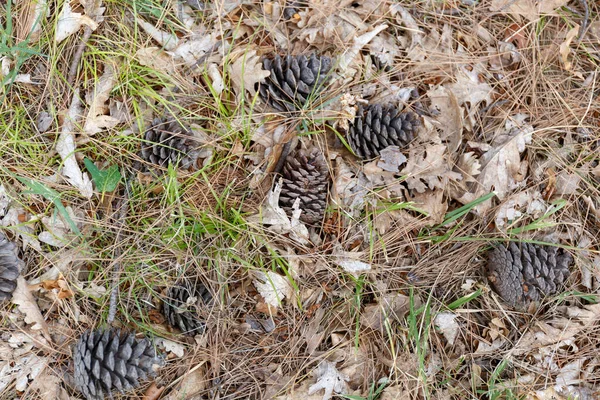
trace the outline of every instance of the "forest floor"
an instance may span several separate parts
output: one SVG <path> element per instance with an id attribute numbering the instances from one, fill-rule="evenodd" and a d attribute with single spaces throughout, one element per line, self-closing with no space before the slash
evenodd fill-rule
<path id="1" fill-rule="evenodd" d="M 151 339 L 165 361 L 155 377 L 117 398 L 164 399 L 591 399 L 600 398 L 600 100 L 600 4 L 587 0 L 300 0 L 296 1 L 198 0 L 0 0 L 0 227 L 17 248 L 24 265 L 12 299 L 0 304 L 0 399 L 82 399 L 73 383 L 73 346 L 87 330 L 112 326 Z M 566 283 L 526 309 L 514 309 L 495 291 L 487 269 L 488 251 L 511 242 L 550 245 L 574 256 Z M 266 104 L 258 89 L 272 79 L 262 60 L 290 54 L 329 57 L 332 65 L 322 87 L 306 107 L 284 114 Z M 324 155 L 330 179 L 320 195 L 328 198 L 324 216 L 318 223 L 304 224 L 301 209 L 291 216 L 279 204 L 281 161 L 298 148 L 315 148 Z M 358 158 L 347 137 L 361 104 L 386 104 L 417 115 L 420 122 L 414 139 L 404 147 L 391 147 L 371 161 Z M 190 168 L 152 166 L 140 152 L 157 117 L 174 119 L 192 134 L 193 158 Z M 162 308 L 170 289 L 184 282 L 205 285 L 213 299 L 194 308 L 206 327 L 196 335 L 185 335 L 168 323 Z M 115 321 L 109 319 L 111 291 L 117 286 Z"/>

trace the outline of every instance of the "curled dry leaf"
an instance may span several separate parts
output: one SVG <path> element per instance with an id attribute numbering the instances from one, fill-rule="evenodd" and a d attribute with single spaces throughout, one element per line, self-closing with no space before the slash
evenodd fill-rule
<path id="1" fill-rule="evenodd" d="M 443 312 L 436 315 L 434 322 L 435 326 L 439 329 L 446 339 L 449 345 L 454 345 L 456 338 L 458 334 L 459 326 L 456 320 L 457 315 L 451 312 Z"/>
<path id="2" fill-rule="evenodd" d="M 63 161 L 63 167 L 62 172 L 69 183 L 76 187 L 83 196 L 89 199 L 93 194 L 93 188 L 92 183 L 87 173 L 82 173 L 75 156 L 76 147 L 74 134 L 77 123 L 82 113 L 79 97 L 79 90 L 77 89 L 73 95 L 72 101 L 67 114 L 65 118 L 61 133 L 56 144 L 56 149 Z"/>
<path id="3" fill-rule="evenodd" d="M 407 296 L 397 293 L 390 293 L 384 295 L 378 299 L 378 303 L 367 305 L 362 313 L 361 312 L 360 322 L 362 326 L 375 330 L 381 331 L 385 329 L 387 324 L 401 321 L 409 310 L 410 300 Z M 418 300 L 418 297 L 414 298 Z M 419 305 L 415 305 L 417 308 Z"/>
<path id="4" fill-rule="evenodd" d="M 105 129 L 115 127 L 119 122 L 119 120 L 109 115 L 105 115 L 108 110 L 107 102 L 109 98 L 110 93 L 118 81 L 117 72 L 112 64 L 105 64 L 103 75 L 99 79 L 94 88 L 94 91 L 90 95 L 88 112 L 83 129 L 86 134 L 91 135 L 95 134 Z"/>
<path id="5" fill-rule="evenodd" d="M 267 196 L 266 204 L 262 204 L 260 214 L 249 217 L 249 222 L 260 223 L 268 226 L 268 229 L 279 234 L 290 234 L 290 238 L 301 244 L 305 244 L 309 243 L 309 232 L 305 225 L 300 222 L 299 217 L 302 211 L 299 208 L 299 199 L 297 199 L 293 206 L 293 214 L 291 220 L 287 215 L 285 211 L 279 205 L 279 199 L 281 192 L 282 185 L 280 180 L 276 185 L 274 189 Z"/>
<path id="6" fill-rule="evenodd" d="M 559 47 L 559 51 L 565 70 L 570 71 L 572 68 L 572 62 L 569 58 L 571 51 L 570 45 L 573 40 L 578 34 L 580 28 L 579 25 L 575 25 L 567 34 L 565 39 L 563 43 L 561 43 Z"/>
<path id="7" fill-rule="evenodd" d="M 410 149 L 408 160 L 406 167 L 400 173 L 407 176 L 406 183 L 410 189 L 414 189 L 421 194 L 428 189 L 432 190 L 436 188 L 444 189 L 449 180 L 462 180 L 462 175 L 451 170 L 445 158 L 446 146 L 439 144 L 427 146 L 427 149 L 422 148 Z"/>
<path id="8" fill-rule="evenodd" d="M 261 57 L 257 55 L 257 50 L 252 50 L 248 51 L 245 51 L 237 57 L 229 67 L 229 72 L 233 87 L 239 95 L 243 95 L 243 91 L 248 91 L 250 96 L 254 96 L 256 92 L 255 87 L 258 84 L 264 82 L 264 79 L 270 76 L 270 71 L 264 70 L 262 67 Z"/>
<path id="9" fill-rule="evenodd" d="M 254 274 L 256 278 L 253 282 L 259 293 L 264 299 L 266 303 L 274 307 L 279 307 L 281 303 L 286 297 L 290 298 L 292 296 L 293 292 L 292 288 L 287 279 L 284 277 L 271 271 L 256 271 Z"/>
<path id="10" fill-rule="evenodd" d="M 464 204 L 475 200 L 488 193 L 493 191 L 500 200 L 505 199 L 509 192 L 519 187 L 523 180 L 523 168 L 527 167 L 526 163 L 521 161 L 521 153 L 525 151 L 527 144 L 531 143 L 534 127 L 524 122 L 528 115 L 518 114 L 507 121 L 504 128 L 498 130 L 495 138 L 491 145 L 484 144 L 470 143 L 471 147 L 480 149 L 485 152 L 480 161 L 482 166 L 481 171 L 477 178 L 477 183 L 474 189 L 466 192 L 462 196 L 454 198 Z M 491 201 L 486 201 L 476 206 L 474 210 L 480 214 L 491 208 Z"/>
<path id="11" fill-rule="evenodd" d="M 20 312 L 24 314 L 26 324 L 33 324 L 31 327 L 32 330 L 41 330 L 42 333 L 47 340 L 51 341 L 46 322 L 40 311 L 37 303 L 27 283 L 23 277 L 19 276 L 17 280 L 17 286 L 13 294 L 12 301 L 16 305 Z"/>
<path id="12" fill-rule="evenodd" d="M 88 16 L 80 13 L 73 12 L 69 1 L 64 2 L 62 10 L 57 22 L 55 37 L 55 41 L 59 43 L 74 33 L 76 33 L 82 26 L 86 26 L 93 30 L 96 30 L 98 26 L 97 22 Z"/>
<path id="13" fill-rule="evenodd" d="M 312 395 L 321 390 L 324 390 L 323 400 L 328 400 L 332 398 L 334 393 L 337 394 L 346 394 L 349 392 L 349 388 L 346 382 L 350 379 L 348 377 L 338 371 L 334 363 L 324 360 L 319 363 L 319 364 L 312 373 L 317 379 L 316 383 L 310 386 L 308 390 L 308 395 Z"/>
<path id="14" fill-rule="evenodd" d="M 529 189 L 515 194 L 506 199 L 499 208 L 495 218 L 496 226 L 501 230 L 509 224 L 517 220 L 524 215 L 527 215 L 535 219 L 541 216 L 547 210 L 547 205 L 539 191 L 533 189 Z"/>

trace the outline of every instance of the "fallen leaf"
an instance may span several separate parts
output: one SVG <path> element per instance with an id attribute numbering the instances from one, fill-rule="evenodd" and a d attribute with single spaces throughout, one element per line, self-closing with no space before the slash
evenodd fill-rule
<path id="1" fill-rule="evenodd" d="M 17 280 L 17 286 L 14 292 L 13 291 L 12 303 L 16 304 L 18 309 L 25 317 L 25 322 L 28 324 L 33 324 L 31 327 L 32 330 L 40 330 L 44 336 L 48 341 L 51 341 L 46 322 L 42 315 L 35 299 L 29 288 L 28 284 L 22 276 L 19 276 Z"/>
<path id="2" fill-rule="evenodd" d="M 167 352 L 170 352 L 177 356 L 178 358 L 182 358 L 185 354 L 185 347 L 180 343 L 174 342 L 170 340 L 162 338 L 156 340 L 158 344 L 162 344 Z"/>
<path id="3" fill-rule="evenodd" d="M 156 382 L 153 382 L 148 388 L 145 392 L 143 397 L 142 400 L 158 400 L 166 388 L 167 387 L 163 386 L 159 388 L 156 384 Z"/>
<path id="4" fill-rule="evenodd" d="M 399 167 L 407 161 L 407 159 L 400 151 L 399 146 L 388 146 L 388 147 L 380 151 L 380 159 L 376 165 L 385 171 L 394 172 L 399 172 Z"/>
<path id="5" fill-rule="evenodd" d="M 500 12 L 506 14 L 511 14 L 517 16 L 523 16 L 530 21 L 536 21 L 542 14 L 549 15 L 556 15 L 553 10 L 565 6 L 570 0 L 492 0 L 490 10 L 494 12 Z"/>
<path id="6" fill-rule="evenodd" d="M 480 144 L 469 142 L 471 147 L 480 149 L 485 152 L 479 161 L 482 165 L 480 173 L 477 178 L 478 183 L 473 191 L 467 192 L 461 197 L 455 199 L 464 204 L 475 200 L 492 191 L 500 200 L 504 200 L 509 192 L 519 187 L 523 181 L 522 172 L 522 167 L 528 164 L 521 162 L 521 153 L 525 151 L 527 144 L 531 143 L 534 128 L 525 121 L 528 115 L 518 114 L 507 120 L 505 127 L 497 131 L 492 145 Z M 491 208 L 491 200 L 475 205 L 474 210 L 480 214 Z"/>
<path id="7" fill-rule="evenodd" d="M 535 189 L 531 189 L 514 194 L 506 199 L 501 205 L 496 214 L 495 221 L 497 227 L 501 229 L 514 222 L 524 215 L 530 216 L 530 217 L 535 219 L 541 216 L 546 211 L 548 206 L 544 200 L 541 193 Z"/>
<path id="8" fill-rule="evenodd" d="M 249 92 L 250 96 L 254 96 L 256 92 L 255 87 L 259 84 L 264 82 L 264 79 L 270 76 L 270 71 L 264 70 L 262 67 L 262 63 L 260 58 L 257 54 L 256 50 L 245 51 L 245 52 L 237 57 L 229 67 L 229 73 L 233 88 L 237 91 L 238 95 L 242 95 L 244 90 Z"/>
<path id="9" fill-rule="evenodd" d="M 190 371 L 185 373 L 179 387 L 168 395 L 164 400 L 172 400 L 189 399 L 206 390 L 207 386 L 211 379 L 207 376 L 204 368 L 202 368 L 204 361 L 199 364 L 196 364 Z"/>
<path id="10" fill-rule="evenodd" d="M 569 55 L 571 54 L 571 50 L 570 46 L 572 41 L 578 34 L 580 26 L 576 24 L 567 34 L 565 40 L 560 44 L 559 48 L 559 52 L 561 56 L 561 59 L 565 68 L 565 70 L 570 71 L 572 68 L 572 63 L 569 59 Z"/>
<path id="11" fill-rule="evenodd" d="M 89 135 L 95 134 L 105 129 L 115 127 L 119 122 L 119 120 L 109 115 L 105 115 L 108 110 L 106 103 L 108 101 L 110 93 L 118 81 L 117 72 L 112 64 L 107 63 L 104 68 L 104 72 L 95 85 L 93 93 L 90 94 L 89 109 L 85 122 L 83 130 Z"/>
<path id="12" fill-rule="evenodd" d="M 380 331 L 384 330 L 388 324 L 401 321 L 409 310 L 410 301 L 408 297 L 402 294 L 392 293 L 394 294 L 386 294 L 378 299 L 378 303 L 365 306 L 364 311 L 361 313 L 360 322 L 362 326 L 375 330 Z"/>
<path id="13" fill-rule="evenodd" d="M 177 76 L 176 67 L 174 62 L 171 56 L 161 49 L 157 47 L 149 47 L 145 48 L 141 48 L 136 52 L 135 57 L 141 65 L 150 67 L 150 68 L 163 73 L 169 78 L 173 75 Z"/>
<path id="14" fill-rule="evenodd" d="M 451 171 L 445 158 L 446 146 L 438 144 L 422 148 L 412 149 L 409 153 L 408 161 L 406 166 L 401 172 L 402 175 L 406 175 L 406 182 L 409 188 L 421 193 L 425 192 L 428 188 L 432 190 L 436 188 L 444 189 L 448 181 L 462 179 L 462 175 L 453 171 Z"/>
<path id="15" fill-rule="evenodd" d="M 317 379 L 316 383 L 310 386 L 308 390 L 308 395 L 311 395 L 321 390 L 324 390 L 323 400 L 328 400 L 332 398 L 333 394 L 346 394 L 349 392 L 349 388 L 346 382 L 350 379 L 338 371 L 334 363 L 324 360 L 319 363 L 319 365 L 312 372 Z"/>
<path id="16" fill-rule="evenodd" d="M 427 92 L 427 96 L 431 101 L 431 109 L 437 112 L 435 119 L 439 123 L 439 127 L 442 131 L 440 135 L 440 139 L 448 141 L 448 148 L 451 153 L 457 150 L 460 143 L 461 145 L 463 125 L 462 112 L 457 98 L 453 91 L 444 86 L 440 86 Z"/>
<path id="17" fill-rule="evenodd" d="M 282 187 L 282 183 L 278 182 L 273 190 L 268 194 L 266 204 L 261 205 L 261 212 L 257 215 L 248 217 L 249 222 L 260 223 L 268 225 L 268 229 L 277 233 L 284 234 L 289 233 L 291 238 L 301 244 L 305 244 L 309 243 L 309 235 L 308 230 L 305 225 L 300 222 L 299 217 L 302 211 L 299 208 L 299 199 L 297 199 L 293 206 L 293 214 L 291 220 L 287 215 L 285 211 L 279 205 L 279 198 Z"/>
<path id="18" fill-rule="evenodd" d="M 414 193 L 412 197 L 410 197 L 410 201 L 414 202 L 415 207 L 427 213 L 428 223 L 434 225 L 441 223 L 443 221 L 448 209 L 448 202 L 444 200 L 444 191 L 440 189 L 434 190 L 427 190 L 422 193 Z"/>
<path id="19" fill-rule="evenodd" d="M 62 10 L 57 22 L 55 37 L 55 41 L 59 43 L 74 33 L 75 33 L 83 26 L 87 26 L 94 31 L 99 26 L 96 22 L 88 16 L 73 12 L 69 1 L 64 2 Z"/>
<path id="20" fill-rule="evenodd" d="M 74 133 L 76 130 L 76 126 L 81 114 L 81 104 L 79 98 L 79 90 L 77 89 L 73 95 L 72 101 L 64 121 L 61 133 L 56 144 L 56 149 L 63 161 L 63 167 L 62 171 L 67 181 L 78 189 L 83 196 L 89 199 L 93 194 L 93 188 L 92 183 L 87 173 L 83 173 L 77 163 L 75 155 L 76 146 L 75 142 Z"/>
<path id="21" fill-rule="evenodd" d="M 293 289 L 286 278 L 278 274 L 271 271 L 254 271 L 255 278 L 253 281 L 254 285 L 259 293 L 264 299 L 266 303 L 274 307 L 279 307 L 281 303 L 286 297 L 289 298 L 293 295 Z"/>
<path id="22" fill-rule="evenodd" d="M 457 315 L 451 312 L 443 312 L 438 314 L 437 314 L 434 320 L 434 324 L 442 333 L 449 345 L 454 345 L 456 338 L 458 334 L 459 326 L 456 321 Z"/>

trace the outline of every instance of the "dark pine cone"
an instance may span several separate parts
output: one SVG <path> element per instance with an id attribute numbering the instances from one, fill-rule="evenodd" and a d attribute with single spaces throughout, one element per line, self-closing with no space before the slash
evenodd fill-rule
<path id="1" fill-rule="evenodd" d="M 310 97 L 315 95 L 321 90 L 331 66 L 331 60 L 327 57 L 318 57 L 314 53 L 309 58 L 303 55 L 281 57 L 277 54 L 274 59 L 263 58 L 263 69 L 272 72 L 259 87 L 260 96 L 268 105 L 281 112 L 291 112 L 303 108 Z"/>
<path id="2" fill-rule="evenodd" d="M 296 199 L 300 198 L 299 208 L 303 211 L 300 215 L 300 220 L 308 224 L 315 224 L 320 222 L 323 218 L 327 204 L 327 198 L 330 178 L 327 163 L 324 156 L 318 148 L 313 148 L 309 150 L 300 149 L 288 155 L 283 166 L 282 172 L 283 180 L 282 188 L 279 200 L 280 206 L 291 216 L 293 211 L 292 207 Z"/>
<path id="3" fill-rule="evenodd" d="M 142 380 L 154 375 L 153 364 L 161 364 L 162 360 L 156 353 L 151 343 L 146 339 L 137 340 L 134 334 L 123 334 L 118 330 L 112 328 L 105 330 L 87 331 L 79 339 L 74 350 L 74 377 L 76 386 L 88 400 L 98 400 L 110 396 L 113 391 L 117 390 L 122 393 L 137 387 Z"/>
<path id="4" fill-rule="evenodd" d="M 390 146 L 397 146 L 401 148 L 405 147 L 408 143 L 414 139 L 416 129 L 419 125 L 419 121 L 416 114 L 412 112 L 401 112 L 396 108 L 392 106 L 383 106 L 379 103 L 365 107 L 359 106 L 354 122 L 350 126 L 347 137 L 350 145 L 356 155 L 364 159 L 371 159 L 380 155 L 380 151 Z"/>
<path id="5" fill-rule="evenodd" d="M 145 132 L 140 155 L 146 161 L 162 167 L 167 167 L 169 163 L 176 167 L 187 169 L 196 163 L 199 154 L 198 150 L 195 146 L 191 131 L 185 128 L 176 120 L 163 118 L 155 118 L 153 121 L 153 126 Z"/>
<path id="6" fill-rule="evenodd" d="M 540 301 L 544 296 L 554 294 L 559 290 L 570 274 L 569 267 L 573 260 L 572 256 L 564 250 L 557 247 L 532 244 L 511 242 L 506 249 L 504 246 L 497 246 L 488 253 L 488 277 L 496 292 L 510 305 L 518 309 L 527 309 L 530 303 Z"/>
<path id="7" fill-rule="evenodd" d="M 209 290 L 201 283 L 194 285 L 186 281 L 185 283 L 173 286 L 168 290 L 167 297 L 163 303 L 163 312 L 170 325 L 181 330 L 184 334 L 193 335 L 204 333 L 205 323 L 200 317 L 199 310 L 202 305 L 210 304 L 212 296 Z"/>
<path id="8" fill-rule="evenodd" d="M 10 299 L 17 285 L 17 279 L 20 273 L 22 265 L 22 261 L 17 257 L 16 250 L 17 252 L 16 246 L 13 242 L 9 241 L 4 234 L 0 231 L 0 301 L 6 300 Z"/>

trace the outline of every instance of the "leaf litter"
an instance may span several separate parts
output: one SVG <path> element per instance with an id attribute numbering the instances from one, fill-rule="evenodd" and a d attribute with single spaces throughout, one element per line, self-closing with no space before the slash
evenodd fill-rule
<path id="1" fill-rule="evenodd" d="M 192 382 L 198 395 L 232 394 L 243 388 L 256 395 L 261 389 L 243 387 L 243 382 L 285 381 L 273 386 L 281 398 L 330 398 L 339 394 L 367 396 L 372 386 L 384 381 L 383 397 L 446 398 L 452 390 L 488 390 L 491 375 L 484 367 L 506 359 L 521 382 L 515 392 L 541 398 L 592 393 L 596 361 L 582 338 L 593 335 L 598 312 L 585 296 L 597 296 L 597 262 L 577 261 L 587 269 L 560 299 L 551 299 L 527 324 L 492 301 L 481 267 L 486 239 L 544 240 L 550 233 L 532 224 L 542 216 L 564 243 L 590 237 L 578 256 L 595 257 L 595 227 L 575 216 L 579 195 L 594 216 L 598 160 L 583 151 L 594 144 L 577 142 L 570 153 L 559 149 L 572 126 L 595 125 L 595 104 L 572 104 L 569 95 L 559 98 L 576 118 L 556 107 L 556 94 L 554 77 L 583 80 L 581 49 L 574 44 L 580 22 L 576 13 L 565 14 L 566 1 L 494 0 L 486 4 L 466 1 L 414 6 L 373 2 L 264 2 L 230 1 L 193 6 L 177 3 L 158 17 L 151 12 L 127 15 L 121 26 L 135 25 L 145 40 L 131 48 L 131 60 L 104 61 L 81 105 L 78 87 L 56 133 L 50 113 L 37 128 L 47 134 L 61 162 L 46 197 L 9 189 L 9 175 L 1 176 L 0 219 L 24 250 L 43 259 L 43 267 L 28 271 L 40 289 L 35 295 L 22 277 L 13 301 L 17 306 L 10 323 L 50 340 L 56 311 L 47 301 L 53 298 L 76 323 L 93 324 L 79 309 L 106 301 L 106 272 L 92 261 L 58 263 L 55 257 L 81 251 L 75 238 L 90 227 L 79 221 L 94 219 L 93 228 L 99 227 L 92 181 L 80 165 L 84 155 L 95 160 L 110 153 L 108 165 L 116 165 L 129 150 L 109 148 L 92 155 L 87 144 L 133 139 L 131 124 L 148 125 L 122 80 L 133 64 L 163 73 L 165 82 L 147 78 L 179 100 L 151 99 L 148 108 L 170 107 L 196 119 L 195 132 L 212 132 L 204 138 L 203 179 L 228 152 L 228 139 L 236 143 L 235 160 L 252 179 L 249 192 L 265 194 L 244 217 L 252 236 L 242 236 L 252 251 L 237 243 L 221 242 L 213 226 L 232 223 L 229 214 L 212 215 L 162 209 L 162 216 L 185 215 L 207 230 L 197 239 L 199 248 L 226 247 L 238 260 L 218 251 L 219 271 L 211 280 L 228 284 L 214 315 L 235 306 L 236 317 L 226 316 L 226 329 L 210 325 L 195 353 L 186 341 L 162 339 L 162 347 L 182 363 L 215 358 L 210 367 L 175 371 L 178 377 Z M 298 200 L 289 215 L 279 205 L 282 184 L 271 174 L 290 134 L 282 122 L 296 117 L 277 118 L 257 100 L 256 89 L 270 74 L 262 69 L 262 58 L 273 53 L 324 53 L 335 58 L 335 70 L 320 110 L 302 110 L 301 142 L 319 143 L 331 165 L 332 181 L 324 224 L 320 228 L 301 223 L 303 209 Z M 423 122 L 416 139 L 405 148 L 387 147 L 376 160 L 359 160 L 347 152 L 343 138 L 355 116 L 358 104 L 391 103 L 404 111 L 415 111 Z M 52 353 L 21 354 L 17 348 L 1 348 L 13 362 L 0 367 L 0 383 L 22 390 L 33 381 L 40 395 L 63 399 L 66 395 L 51 367 L 56 361 Z M 96 30 L 98 42 L 111 31 L 99 22 L 118 14 L 105 12 L 102 2 L 65 2 L 56 18 L 55 42 L 73 40 L 85 30 Z M 164 279 L 174 278 L 161 264 L 168 255 L 188 257 L 171 246 L 185 230 L 184 223 L 173 238 L 160 234 L 140 252 L 151 256 L 155 246 L 163 246 L 161 255 L 142 264 L 153 265 Z M 166 332 L 157 317 L 152 294 L 140 302 L 155 313 L 148 316 L 159 332 Z M 482 12 L 490 15 L 467 30 L 452 19 L 472 18 Z M 34 69 L 28 70 L 14 83 L 25 86 L 37 81 Z M 423 356 L 426 379 L 402 363 L 414 363 Z M 478 356 L 482 362 L 456 367 L 461 354 Z M 256 348 L 269 357 L 270 365 L 258 367 L 247 360 L 261 360 Z M 8 76 L 16 65 L 7 58 L 2 60 L 2 76 Z M 166 390 L 168 399 L 188 392 L 187 386 Z M 265 258 L 273 270 L 257 268 L 253 261 Z M 471 299 L 448 311 L 446 304 L 467 297 Z M 541 46 L 556 57 L 538 57 L 536 46 Z M 569 203 L 560 213 L 549 212 L 562 200 Z M 426 339 L 411 336 L 417 322 Z M 423 264 L 436 274 L 416 275 Z M 532 26 L 543 17 L 546 24 L 537 33 Z M 548 26 L 561 34 L 546 38 Z M 243 329 L 258 320 L 262 329 Z M 569 29 L 557 24 L 561 17 L 569 21 Z M 272 313 L 266 321 L 251 313 Z M 534 80 L 540 92 L 527 93 Z M 202 105 L 203 94 L 211 100 L 210 107 Z M 495 196 L 484 202 L 477 201 L 491 192 Z M 240 259 L 253 267 L 242 271 Z M 428 344 L 422 349 L 415 345 L 419 339 Z M 130 313 L 136 319 L 148 310 Z M 210 19 L 199 18 L 199 7 Z M 286 263 L 270 262 L 280 256 Z"/>

